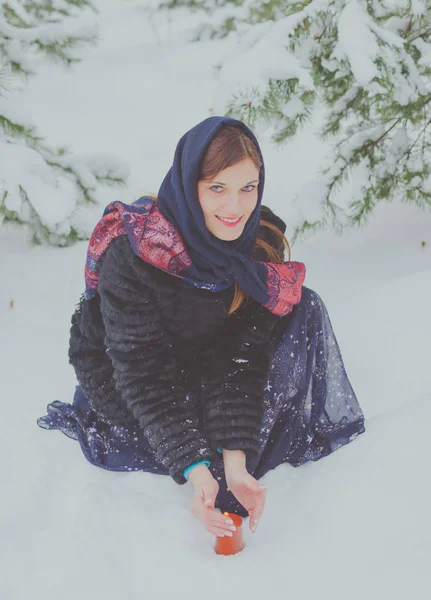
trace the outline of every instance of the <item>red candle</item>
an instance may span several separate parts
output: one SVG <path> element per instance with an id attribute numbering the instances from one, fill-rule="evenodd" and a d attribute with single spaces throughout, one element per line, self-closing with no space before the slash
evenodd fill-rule
<path id="1" fill-rule="evenodd" d="M 224 515 L 231 518 L 236 528 L 232 536 L 225 536 L 216 538 L 215 550 L 217 554 L 230 555 L 240 552 L 244 547 L 242 532 L 242 518 L 238 515 L 226 512 L 223 512 Z"/>

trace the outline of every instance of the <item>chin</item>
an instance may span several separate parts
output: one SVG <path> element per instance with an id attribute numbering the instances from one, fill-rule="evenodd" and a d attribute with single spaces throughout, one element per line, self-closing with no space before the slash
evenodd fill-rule
<path id="1" fill-rule="evenodd" d="M 244 225 L 236 230 L 223 227 L 220 231 L 220 227 L 214 228 L 211 232 L 215 237 L 223 241 L 234 241 L 238 239 L 241 235 L 244 230 L 245 224 L 248 221 L 245 221 Z"/>
<path id="2" fill-rule="evenodd" d="M 219 239 L 223 241 L 235 241 L 241 236 L 243 229 L 242 227 L 241 231 L 237 232 L 220 232 L 222 233 L 218 232 L 217 233 L 213 232 L 213 235 Z"/>
<path id="3" fill-rule="evenodd" d="M 217 240 L 218 239 L 221 241 L 227 242 L 227 243 L 231 242 L 235 242 L 238 238 L 239 236 L 236 238 L 232 238 L 226 239 L 228 238 L 222 238 L 217 236 Z"/>

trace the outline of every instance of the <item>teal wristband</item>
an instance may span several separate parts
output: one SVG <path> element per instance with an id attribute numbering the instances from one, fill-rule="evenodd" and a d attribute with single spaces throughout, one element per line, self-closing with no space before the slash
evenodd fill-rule
<path id="1" fill-rule="evenodd" d="M 223 449 L 218 448 L 217 451 L 221 453 L 223 452 Z"/>
<path id="2" fill-rule="evenodd" d="M 188 467 L 183 471 L 183 475 L 188 481 L 188 476 L 190 472 L 194 467 L 199 465 L 201 464 L 205 464 L 209 467 L 211 463 L 210 462 L 209 460 L 205 459 L 194 463 Z"/>

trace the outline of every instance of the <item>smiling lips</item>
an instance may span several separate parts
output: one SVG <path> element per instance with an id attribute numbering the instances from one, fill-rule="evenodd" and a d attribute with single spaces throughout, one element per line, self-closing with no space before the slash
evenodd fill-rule
<path id="1" fill-rule="evenodd" d="M 224 217 L 220 217 L 216 215 L 217 218 L 227 226 L 229 227 L 233 227 L 239 224 L 243 217 L 243 215 L 237 219 L 228 218 Z"/>

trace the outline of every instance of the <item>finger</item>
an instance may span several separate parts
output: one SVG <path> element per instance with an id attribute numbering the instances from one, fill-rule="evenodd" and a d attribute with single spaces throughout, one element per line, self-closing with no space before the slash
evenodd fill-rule
<path id="1" fill-rule="evenodd" d="M 254 515 L 253 514 L 253 518 L 250 519 L 249 524 L 249 528 L 252 533 L 255 533 L 257 526 L 259 522 L 259 518 L 258 518 Z"/>
<path id="2" fill-rule="evenodd" d="M 218 532 L 221 534 L 229 534 L 229 535 L 233 534 L 236 529 L 237 528 L 233 529 L 231 528 L 235 526 L 230 526 L 225 524 L 220 526 L 214 523 L 210 523 L 208 526 L 212 528 L 213 530 Z"/>
<path id="3" fill-rule="evenodd" d="M 258 494 L 256 499 L 255 512 L 255 518 L 260 518 L 263 512 L 266 500 L 266 496 L 263 492 L 263 494 Z"/>
<path id="4" fill-rule="evenodd" d="M 261 484 L 257 481 L 256 480 L 254 488 L 256 492 L 261 492 L 266 490 L 266 487 Z"/>
<path id="5" fill-rule="evenodd" d="M 257 493 L 254 497 L 254 506 L 248 509 L 249 515 L 249 526 L 250 530 L 254 532 L 256 528 L 264 509 L 265 501 L 265 494 Z"/>
<path id="6" fill-rule="evenodd" d="M 252 530 L 254 525 L 255 514 L 254 511 L 254 507 L 252 508 L 247 509 L 248 511 L 249 523 L 248 521 L 249 527 L 249 529 Z"/>
<path id="7" fill-rule="evenodd" d="M 205 512 L 206 518 L 209 523 L 212 523 L 218 526 L 220 526 L 227 523 L 224 522 L 225 517 L 219 513 L 218 509 L 217 509 L 209 507 L 205 507 Z"/>
<path id="8" fill-rule="evenodd" d="M 230 531 L 235 531 L 236 527 L 232 521 L 230 519 L 230 522 L 226 521 L 226 517 L 221 518 L 211 519 L 210 520 L 210 524 L 216 527 L 222 528 L 223 530 Z"/>
<path id="9" fill-rule="evenodd" d="M 228 537 L 232 537 L 234 532 L 213 526 L 209 526 L 207 530 L 218 537 L 223 537 L 227 536 Z"/>
<path id="10" fill-rule="evenodd" d="M 252 512 L 252 515 L 250 519 L 250 528 L 253 532 L 255 531 L 261 516 L 263 514 L 265 503 L 265 495 L 259 494 L 256 498 L 256 503 L 254 508 Z"/>
<path id="11" fill-rule="evenodd" d="M 215 511 L 214 514 L 214 521 L 218 526 L 227 524 L 228 525 L 232 525 L 233 521 L 230 517 L 223 514 Z"/>

